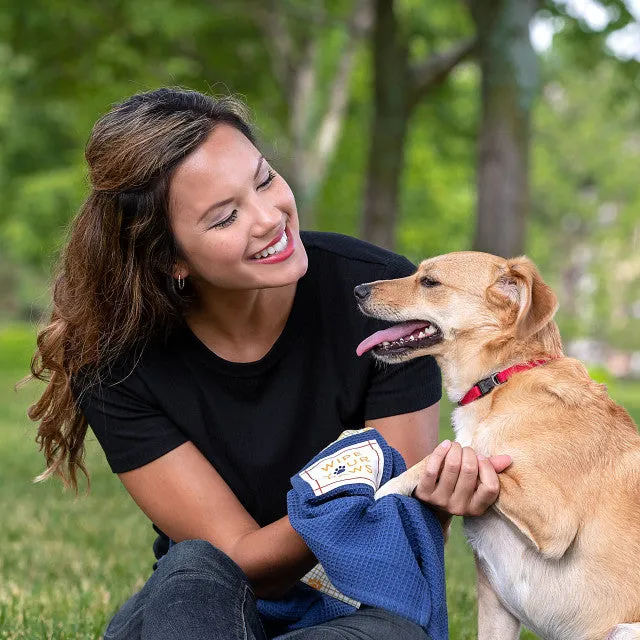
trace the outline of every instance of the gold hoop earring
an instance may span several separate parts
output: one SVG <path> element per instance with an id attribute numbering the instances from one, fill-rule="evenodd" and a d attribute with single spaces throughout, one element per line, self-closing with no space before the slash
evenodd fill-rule
<path id="1" fill-rule="evenodd" d="M 183 277 L 180 275 L 178 275 L 177 280 L 178 284 L 178 288 L 179 290 L 183 290 L 185 285 L 185 281 Z"/>

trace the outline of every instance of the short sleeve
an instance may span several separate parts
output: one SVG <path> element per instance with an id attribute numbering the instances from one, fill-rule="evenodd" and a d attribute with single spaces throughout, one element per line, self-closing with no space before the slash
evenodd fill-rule
<path id="1" fill-rule="evenodd" d="M 109 464 L 114 473 L 122 473 L 142 466 L 162 456 L 189 440 L 159 407 L 136 371 L 121 376 L 111 375 L 109 380 L 87 386 L 76 381 L 73 386 L 76 393 L 76 402 L 82 412 L 104 451 Z"/>
<path id="2" fill-rule="evenodd" d="M 440 400 L 442 395 L 442 386 L 440 370 L 434 358 L 429 355 L 399 364 L 389 365 L 376 360 L 365 403 L 365 420 L 369 420 L 418 411 L 434 404 Z M 415 265 L 402 256 L 394 256 L 387 266 L 385 277 L 389 279 L 404 277 L 413 274 L 416 269 Z"/>

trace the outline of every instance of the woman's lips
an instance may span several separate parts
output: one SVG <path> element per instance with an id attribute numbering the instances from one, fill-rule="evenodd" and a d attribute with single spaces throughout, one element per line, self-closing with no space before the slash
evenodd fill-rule
<path id="1" fill-rule="evenodd" d="M 266 250 L 270 247 L 275 245 L 276 244 L 282 239 L 283 235 L 286 231 L 286 226 L 274 239 L 273 241 L 254 254 L 255 255 L 261 252 L 262 251 Z"/>
<path id="2" fill-rule="evenodd" d="M 263 258 L 252 258 L 251 262 L 257 262 L 261 264 L 272 264 L 281 262 L 289 258 L 295 250 L 295 244 L 293 235 L 290 230 L 286 226 L 285 231 L 288 241 L 286 247 L 281 251 Z M 264 250 L 280 241 L 281 237 L 278 237 L 276 240 L 262 250 Z"/>

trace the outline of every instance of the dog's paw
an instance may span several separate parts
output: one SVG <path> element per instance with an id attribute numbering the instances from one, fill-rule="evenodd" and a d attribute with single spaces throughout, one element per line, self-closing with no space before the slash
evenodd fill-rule
<path id="1" fill-rule="evenodd" d="M 375 495 L 376 500 L 387 495 L 394 494 L 398 494 L 407 496 L 411 496 L 418 484 L 419 479 L 427 459 L 425 459 L 399 475 L 393 478 L 379 488 Z"/>
<path id="2" fill-rule="evenodd" d="M 393 478 L 383 485 L 375 492 L 374 496 L 375 500 L 377 500 L 385 496 L 395 494 L 406 495 L 410 495 L 412 490 L 407 493 L 407 490 L 403 482 L 400 481 L 400 476 L 396 477 L 398 478 Z"/>

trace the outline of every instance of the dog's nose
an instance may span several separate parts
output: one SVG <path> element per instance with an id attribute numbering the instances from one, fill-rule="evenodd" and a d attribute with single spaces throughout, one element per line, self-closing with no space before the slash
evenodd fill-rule
<path id="1" fill-rule="evenodd" d="M 370 295 L 371 291 L 370 287 L 366 284 L 362 284 L 354 287 L 354 294 L 357 299 L 362 300 L 366 299 Z"/>

